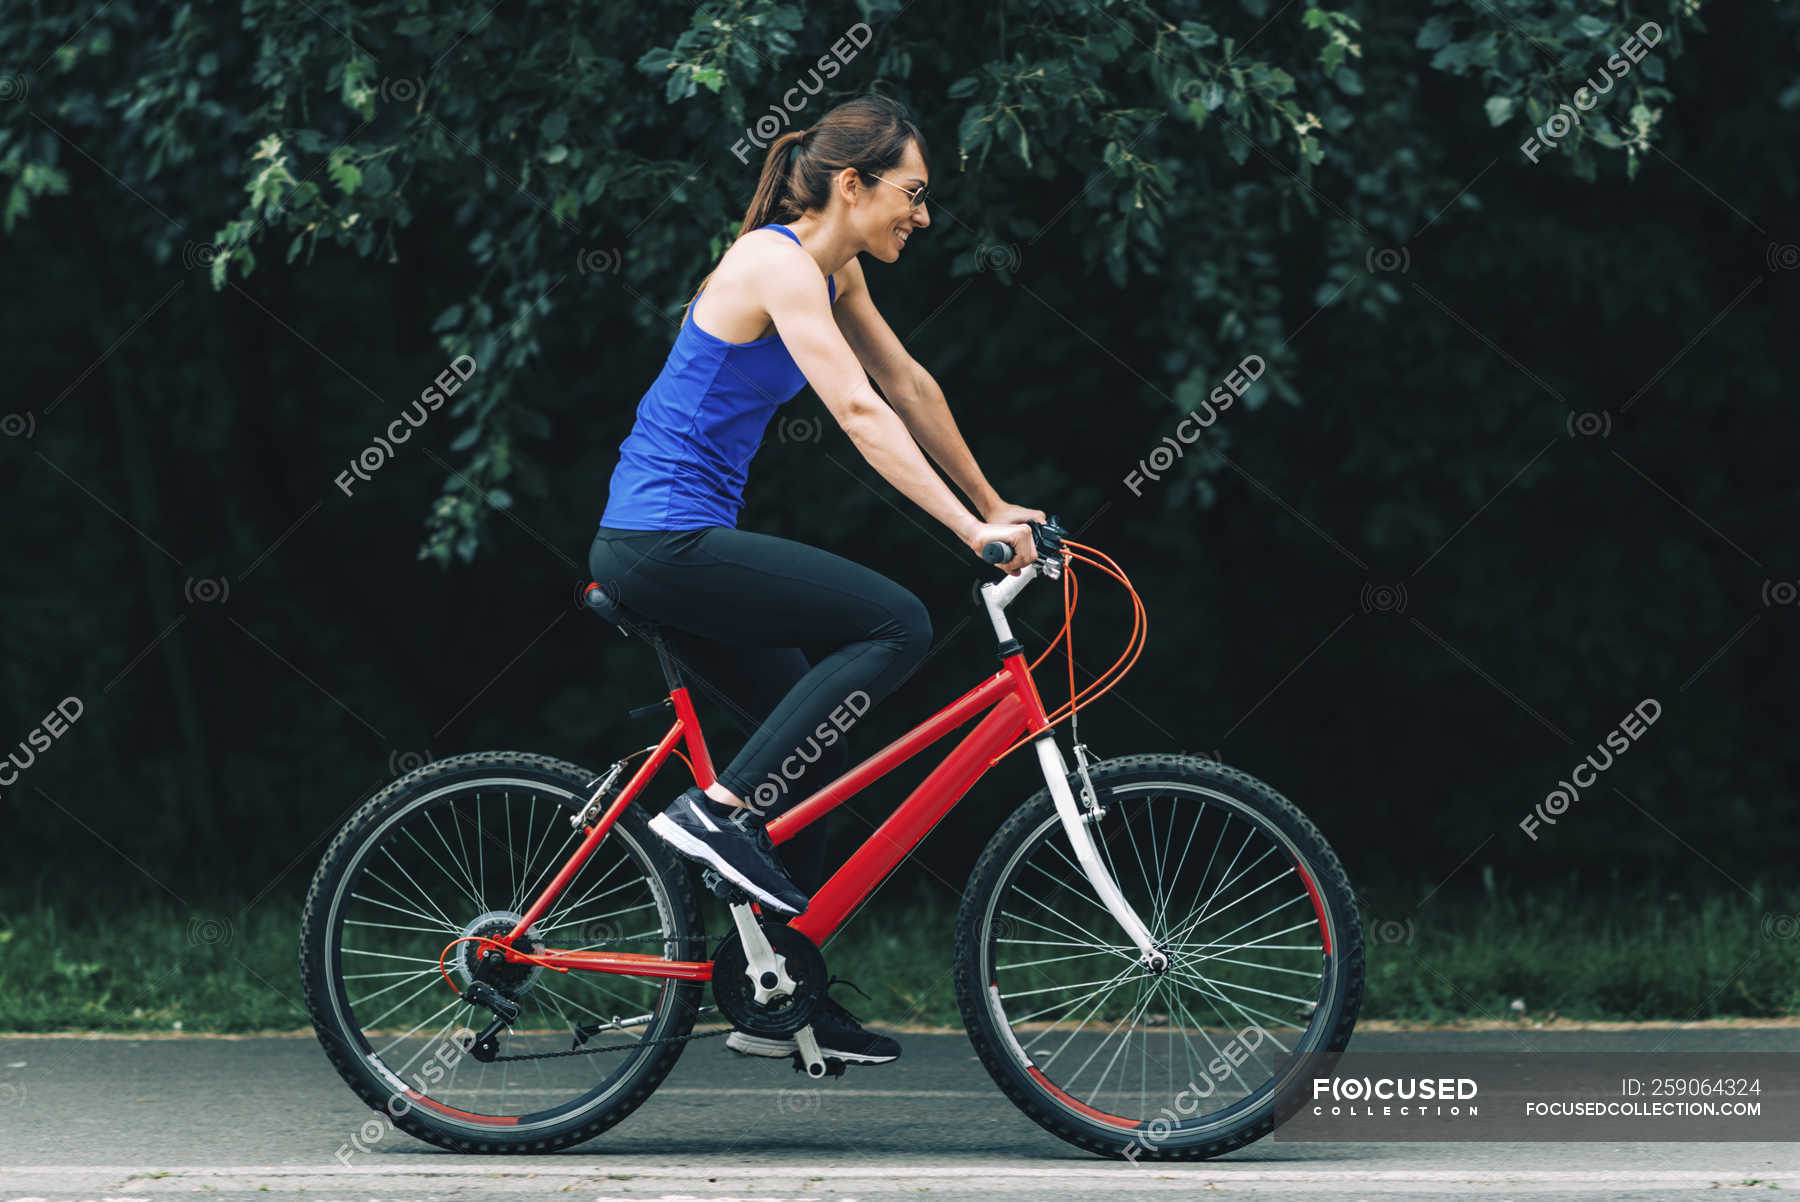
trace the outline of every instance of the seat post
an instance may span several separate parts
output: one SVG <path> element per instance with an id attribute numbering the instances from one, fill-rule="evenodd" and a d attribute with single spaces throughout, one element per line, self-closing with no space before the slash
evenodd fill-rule
<path id="1" fill-rule="evenodd" d="M 679 663 L 670 651 L 660 633 L 653 632 L 651 638 L 655 647 L 662 670 L 671 693 L 684 686 L 685 682 L 680 672 Z"/>
<path id="2" fill-rule="evenodd" d="M 678 661 L 668 648 L 658 623 L 629 609 L 597 582 L 589 581 L 581 593 L 583 603 L 592 611 L 612 623 L 626 636 L 636 636 L 654 647 L 671 693 L 685 685 Z"/>

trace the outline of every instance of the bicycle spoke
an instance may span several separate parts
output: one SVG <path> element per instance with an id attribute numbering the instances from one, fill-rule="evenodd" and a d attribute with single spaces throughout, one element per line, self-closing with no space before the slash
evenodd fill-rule
<path id="1" fill-rule="evenodd" d="M 446 930 L 455 931 L 460 928 L 454 923 L 435 906 L 428 897 L 422 897 L 417 901 L 430 908 L 436 913 L 429 915 L 416 911 L 404 911 L 416 914 L 427 921 L 441 922 Z M 391 891 L 395 896 L 410 902 L 416 900 L 380 875 L 372 867 L 364 866 L 363 874 Z"/>
<path id="2" fill-rule="evenodd" d="M 419 892 L 420 897 L 428 907 L 436 911 L 440 919 L 455 929 L 456 925 L 436 904 L 429 895 L 385 845 L 381 848 L 382 852 Z M 369 875 L 374 876 L 373 870 L 369 870 Z M 396 894 L 400 892 L 396 889 Z"/>
<path id="3" fill-rule="evenodd" d="M 540 933 L 544 933 L 579 923 L 584 924 L 594 922 L 614 914 L 629 912 L 633 909 L 644 908 L 639 906 L 618 910 L 610 911 L 605 914 L 593 915 L 578 919 L 573 916 L 574 906 L 560 916 L 562 920 L 549 925 L 540 925 L 536 928 Z M 623 890 L 642 883 L 634 881 L 627 881 L 593 899 L 597 902 Z M 643 903 L 653 906 L 655 902 Z"/>
<path id="4" fill-rule="evenodd" d="M 1100 995 L 1077 1026 L 1045 1063 L 1054 1063 L 1056 1058 L 1080 1032 L 1117 990 L 1135 978 L 1127 975 L 1135 966 L 1128 966 L 1115 977 L 1114 982 L 1093 992 Z M 1027 1050 L 1033 1045 L 1027 1044 Z"/>
<path id="5" fill-rule="evenodd" d="M 452 933 L 456 933 L 460 929 L 455 926 L 418 911 L 406 909 L 356 892 L 350 892 L 350 897 L 416 917 L 428 922 L 439 923 L 434 929 Z"/>
<path id="6" fill-rule="evenodd" d="M 1065 955 L 1013 964 L 996 965 L 996 972 L 1000 971 L 1039 966 L 1044 964 L 1061 962 L 1081 958 L 1108 954 L 1112 949 L 1102 949 Z"/>
<path id="7" fill-rule="evenodd" d="M 1212 987 L 1220 989 L 1235 989 L 1292 1002 L 1302 1006 L 1313 1004 L 1313 999 L 1299 997 L 1246 985 L 1233 981 L 1217 980 L 1183 966 L 1178 966 L 1176 970 L 1183 973 L 1190 979 L 1202 982 Z"/>
<path id="8" fill-rule="evenodd" d="M 1187 976 L 1198 987 L 1196 991 L 1213 1002 L 1223 1001 L 1246 1019 L 1253 1017 L 1268 1020 L 1268 1025 L 1261 1023 L 1252 1023 L 1270 1038 L 1275 1040 L 1285 1053 L 1286 1049 L 1268 1028 L 1292 1027 L 1297 1025 L 1293 1022 L 1243 1004 L 1219 991 L 1203 978 Z M 1223 1021 L 1225 1016 L 1214 1004 L 1214 1009 Z"/>
<path id="9" fill-rule="evenodd" d="M 1264 913 L 1241 924 L 1220 938 L 1226 938 L 1240 930 L 1253 925 L 1279 910 L 1298 902 L 1303 902 L 1309 900 L 1306 894 L 1298 894 L 1286 901 L 1279 903 Z M 1310 917 L 1305 921 L 1276 934 L 1280 934 L 1309 925 L 1317 925 L 1317 917 Z M 1216 946 L 1232 946 L 1218 943 Z"/>
<path id="10" fill-rule="evenodd" d="M 1034 1021 L 1044 1015 L 1055 1011 L 1072 1009 L 1112 987 L 1129 973 L 1134 966 L 1126 965 L 1103 985 L 1090 991 L 1080 997 L 1060 1003 L 1018 1018 L 1014 1021 L 1021 1024 Z M 1029 1051 L 1036 1041 L 1035 1039 L 1023 1045 L 1025 1050 Z M 1048 1033 L 1047 1029 L 1038 1035 L 1038 1039 Z M 1001 1000 L 1005 1000 L 1004 994 Z"/>
<path id="11" fill-rule="evenodd" d="M 424 1052 L 428 1050 L 444 1037 L 445 1033 L 454 1029 L 458 1021 L 454 1016 L 438 1029 L 431 1039 L 423 1041 L 419 1049 L 402 1065 L 395 1071 L 397 1076 L 403 1076 Z"/>
<path id="12" fill-rule="evenodd" d="M 422 976 L 435 976 L 435 968 L 427 968 L 405 974 L 406 979 L 396 981 L 369 994 L 357 999 L 350 1000 L 349 1004 L 354 1008 L 359 1008 L 366 1003 L 383 994 L 403 987 Z"/>
<path id="13" fill-rule="evenodd" d="M 1276 848 L 1272 843 L 1259 857 L 1240 872 L 1226 881 L 1222 881 L 1200 913 L 1183 930 L 1190 930 L 1197 924 L 1215 916 L 1263 888 L 1280 880 L 1282 876 L 1293 871 L 1291 866 L 1256 889 L 1215 910 L 1211 909 L 1211 903 L 1226 886 L 1240 879 L 1264 859 L 1275 852 Z"/>
<path id="14" fill-rule="evenodd" d="M 531 815 L 527 828 L 527 853 L 521 869 L 519 892 L 511 899 L 510 910 L 521 914 L 531 895 L 534 879 L 533 873 L 539 862 L 539 854 L 555 835 L 554 813 L 540 841 L 535 844 L 530 843 L 531 834 L 535 829 L 535 817 L 537 798 L 533 795 Z M 572 831 L 569 838 L 575 837 Z"/>
<path id="15" fill-rule="evenodd" d="M 467 844 L 464 839 L 461 825 L 453 805 L 449 818 L 451 828 L 457 836 L 457 843 L 460 854 L 459 864 L 474 894 L 479 898 L 483 899 L 480 904 L 486 910 L 484 883 L 478 884 L 475 876 L 470 873 L 470 865 L 468 865 Z M 434 817 L 432 826 L 437 829 Z M 446 851 L 449 843 L 445 839 Z M 444 839 L 440 831 L 439 838 Z"/>
<path id="16" fill-rule="evenodd" d="M 425 857 L 427 861 L 439 869 L 456 889 L 470 899 L 479 913 L 482 906 L 481 899 L 469 889 L 441 862 L 420 843 L 410 830 L 402 828 L 401 832 Z"/>
<path id="17" fill-rule="evenodd" d="M 1171 988 L 1172 999 L 1193 1026 L 1199 1031 L 1214 1059 L 1225 1063 L 1231 1067 L 1232 1076 L 1235 1077 L 1247 1096 L 1254 1092 L 1248 1083 L 1243 1078 L 1232 1058 L 1226 1056 L 1204 1027 L 1188 1008 L 1178 992 Z M 1184 1036 L 1184 1042 L 1191 1046 L 1191 1041 L 1186 1041 Z M 1190 1080 L 1198 1075 L 1190 1074 Z M 1219 1013 L 1215 1007 L 1215 1013 Z"/>
<path id="18" fill-rule="evenodd" d="M 1174 882 L 1178 881 L 1192 846 L 1193 840 L 1198 831 L 1201 819 L 1205 813 L 1205 807 L 1196 806 L 1193 825 L 1180 857 L 1171 876 L 1171 889 Z M 1164 929 L 1168 916 L 1168 902 L 1171 898 L 1165 898 L 1165 902 L 1157 917 L 1156 929 Z M 1172 811 L 1170 829 L 1172 837 L 1174 825 L 1174 815 Z M 1201 879 L 1205 879 L 1203 872 Z M 1223 831 L 1221 827 L 1221 839 Z"/>
<path id="19" fill-rule="evenodd" d="M 547 887 L 555 871 L 559 869 L 567 862 L 568 856 L 564 854 L 580 836 L 580 832 L 571 832 L 565 838 L 562 844 L 548 856 L 537 877 L 521 896 L 518 907 L 521 913 L 536 901 L 543 889 Z"/>
<path id="20" fill-rule="evenodd" d="M 1155 866 L 1155 880 L 1150 893 L 1151 912 L 1148 926 L 1153 932 L 1164 907 L 1164 893 L 1166 856 L 1159 854 L 1156 824 L 1156 811 L 1154 807 L 1146 806 L 1147 817 L 1146 822 L 1151 861 Z"/>
<path id="21" fill-rule="evenodd" d="M 400 955 L 346 947 L 341 950 L 344 955 L 360 955 L 425 964 L 435 966 L 439 963 L 436 957 L 430 957 L 411 955 Z"/>
<path id="22" fill-rule="evenodd" d="M 1073 863 L 1068 861 L 1067 856 L 1059 845 L 1051 844 L 1053 850 L 1067 862 L 1069 862 L 1074 874 L 1071 878 L 1057 877 L 1035 861 L 1027 866 L 1035 869 L 1055 883 L 1091 904 L 1094 908 L 1103 912 L 1107 912 L 1103 903 L 1096 897 L 1082 889 L 1074 882 L 1087 880 L 1085 876 Z"/>
<path id="23" fill-rule="evenodd" d="M 378 1028 L 382 1022 L 415 998 L 434 988 L 445 988 L 441 983 L 441 978 L 435 978 L 427 981 L 416 990 L 377 1017 L 362 1023 L 365 1029 L 371 1029 Z"/>
<path id="24" fill-rule="evenodd" d="M 575 901 L 565 904 L 559 909 L 554 907 L 546 913 L 543 922 L 553 925 L 549 927 L 540 927 L 540 929 L 553 929 L 559 920 L 594 897 L 594 892 L 607 882 L 618 868 L 629 863 L 628 859 L 621 857 L 599 877 L 582 897 Z"/>
<path id="25" fill-rule="evenodd" d="M 426 928 L 401 924 L 381 923 L 359 920 L 346 920 L 345 926 L 360 926 L 381 929 L 420 932 L 434 934 L 440 933 L 443 929 L 439 927 Z"/>
<path id="26" fill-rule="evenodd" d="M 377 1057 L 385 1059 L 387 1052 L 414 1034 L 420 1029 L 457 1005 L 466 1005 L 459 996 L 453 999 L 432 1015 L 423 1020 L 384 1047 L 375 1053 Z"/>
<path id="27" fill-rule="evenodd" d="M 1055 918 L 1067 924 L 1074 931 L 1062 933 L 1077 933 L 1088 936 L 1092 946 L 1112 946 L 1107 942 L 1064 914 L 1039 899 L 1021 887 L 1015 885 L 1015 890 L 1039 905 L 1049 917 Z M 1030 922 L 1030 920 L 1014 915 L 1018 921 Z M 1053 930 L 1036 923 L 1031 923 L 1041 929 Z"/>
<path id="28" fill-rule="evenodd" d="M 1090 947 L 1095 946 L 1085 942 L 1064 940 L 1042 939 L 1020 939 L 996 937 L 994 941 L 997 945 L 1010 943 L 1025 944 L 1035 947 L 1063 946 L 1072 947 Z M 1127 952 L 1125 948 L 1107 945 L 1104 950 L 1122 953 Z M 1029 921 L 1006 914 L 1002 911 L 1002 916 L 1011 917 L 1018 921 Z"/>
<path id="29" fill-rule="evenodd" d="M 1099 981 L 1088 981 L 1070 985 L 1059 984 L 1037 989 L 1021 990 L 1003 995 L 1004 998 L 1017 998 L 1031 996 L 1044 993 L 1083 988 L 1098 985 L 1104 986 L 1117 979 L 1116 973 L 1113 978 L 1109 978 Z"/>
<path id="30" fill-rule="evenodd" d="M 1144 996 L 1140 996 L 1132 1005 L 1125 1015 L 1120 1018 L 1089 1054 L 1088 1058 L 1068 1077 L 1067 1083 L 1072 1092 L 1075 1084 L 1092 1060 L 1103 1050 L 1120 1028 L 1128 1021 L 1132 1022 L 1134 1028 L 1137 1015 L 1141 1012 L 1145 1004 Z M 1115 1051 L 1113 1059 L 1109 1061 L 1092 1096 L 1098 1098 L 1098 1085 L 1104 1083 L 1105 1076 L 1109 1074 L 1119 1052 Z M 1122 1039 L 1119 1050 L 1123 1050 L 1125 1043 Z"/>
<path id="31" fill-rule="evenodd" d="M 1258 970 L 1296 975 L 1312 978 L 1318 977 L 1317 970 L 1311 970 L 1290 968 L 1250 961 L 1237 960 L 1222 956 L 1209 956 L 1202 959 L 1244 966 Z"/>
<path id="32" fill-rule="evenodd" d="M 341 974 L 340 980 L 350 980 L 417 976 L 427 972 L 434 971 L 433 969 L 422 969 L 418 970 L 399 970 L 388 972 L 364 973 L 351 973 Z"/>
<path id="33" fill-rule="evenodd" d="M 1150 879 L 1150 872 L 1145 866 L 1136 838 L 1132 828 L 1131 816 L 1127 814 L 1121 824 L 1123 830 L 1130 844 L 1134 859 L 1138 867 L 1139 876 L 1147 885 Z M 1119 875 L 1115 870 L 1113 874 L 1114 880 L 1123 890 Z"/>

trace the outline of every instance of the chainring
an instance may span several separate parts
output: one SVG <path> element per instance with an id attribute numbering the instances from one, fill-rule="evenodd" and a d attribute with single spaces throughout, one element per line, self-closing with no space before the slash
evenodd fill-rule
<path id="1" fill-rule="evenodd" d="M 722 941 L 713 960 L 712 985 L 714 999 L 720 1011 L 737 1029 L 754 1036 L 771 1039 L 786 1039 L 812 1021 L 825 994 L 827 979 L 825 962 L 819 948 L 805 935 L 786 925 L 761 925 L 774 953 L 785 960 L 786 973 L 795 982 L 795 992 L 764 1005 L 754 1001 L 755 987 L 748 975 L 748 958 L 735 931 Z"/>

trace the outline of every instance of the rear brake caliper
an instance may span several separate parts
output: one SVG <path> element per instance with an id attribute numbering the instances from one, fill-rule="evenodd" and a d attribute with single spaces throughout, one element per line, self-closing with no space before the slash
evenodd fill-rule
<path id="1" fill-rule="evenodd" d="M 595 788 L 584 806 L 570 816 L 571 828 L 580 831 L 598 820 L 616 789 L 618 780 L 625 766 L 625 759 L 614 762 L 604 774 L 596 779 Z"/>

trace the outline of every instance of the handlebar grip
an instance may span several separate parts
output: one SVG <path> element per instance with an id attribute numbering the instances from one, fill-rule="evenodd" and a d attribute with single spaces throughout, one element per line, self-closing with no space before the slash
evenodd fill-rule
<path id="1" fill-rule="evenodd" d="M 988 543 L 983 547 L 982 557 L 988 564 L 999 565 L 1009 562 L 1014 556 L 1014 551 L 1011 545 L 1005 542 L 994 541 Z"/>

